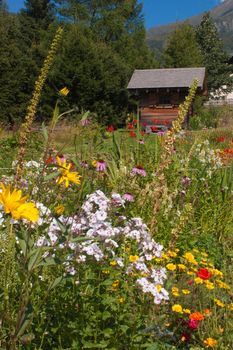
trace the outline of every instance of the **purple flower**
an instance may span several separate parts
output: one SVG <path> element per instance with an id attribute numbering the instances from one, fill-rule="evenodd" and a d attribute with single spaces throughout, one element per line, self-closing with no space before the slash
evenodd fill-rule
<path id="1" fill-rule="evenodd" d="M 80 165 L 83 169 L 84 168 L 88 169 L 89 167 L 88 163 L 85 161 L 81 161 Z"/>
<path id="2" fill-rule="evenodd" d="M 143 167 L 138 165 L 139 166 L 136 166 L 132 169 L 131 174 L 132 176 L 139 175 L 145 177 L 147 174 Z"/>
<path id="3" fill-rule="evenodd" d="M 185 176 L 183 177 L 181 182 L 183 183 L 181 184 L 188 187 L 190 185 L 191 181 L 191 179 L 189 177 Z"/>
<path id="4" fill-rule="evenodd" d="M 134 201 L 134 196 L 133 195 L 129 193 L 125 193 L 122 197 L 125 201 L 132 202 Z"/>
<path id="5" fill-rule="evenodd" d="M 101 160 L 98 160 L 96 163 L 96 170 L 100 172 L 104 172 L 105 171 L 107 166 L 105 161 Z"/>

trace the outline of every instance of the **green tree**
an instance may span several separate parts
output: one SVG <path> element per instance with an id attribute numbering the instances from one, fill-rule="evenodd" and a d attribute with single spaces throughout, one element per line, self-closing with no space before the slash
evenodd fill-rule
<path id="1" fill-rule="evenodd" d="M 42 28 L 46 29 L 50 23 L 54 21 L 55 15 L 55 9 L 53 1 L 49 0 L 26 0 L 24 4 L 25 8 L 21 11 L 21 15 L 22 13 L 28 17 L 33 18 L 35 22 L 39 25 L 40 28 Z"/>
<path id="2" fill-rule="evenodd" d="M 201 22 L 196 31 L 197 40 L 202 52 L 204 59 L 204 64 L 207 70 L 207 81 L 209 93 L 218 91 L 220 92 L 228 92 L 232 90 L 233 86 L 233 80 L 230 75 L 232 68 L 228 63 L 229 58 L 224 50 L 222 41 L 218 35 L 217 29 L 209 13 L 205 13 L 203 17 Z"/>
<path id="3" fill-rule="evenodd" d="M 167 46 L 165 50 L 165 66 L 168 67 L 178 68 L 181 67 L 199 67 L 203 65 L 203 58 L 199 47 L 196 38 L 195 31 L 192 26 L 187 23 L 182 23 L 184 24 L 179 25 L 177 29 L 172 33 L 168 39 Z"/>

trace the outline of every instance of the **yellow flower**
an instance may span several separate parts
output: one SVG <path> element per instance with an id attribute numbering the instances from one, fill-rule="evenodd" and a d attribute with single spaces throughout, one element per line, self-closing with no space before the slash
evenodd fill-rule
<path id="1" fill-rule="evenodd" d="M 178 264 L 178 268 L 182 271 L 186 270 L 186 266 L 183 264 Z"/>
<path id="2" fill-rule="evenodd" d="M 214 301 L 215 302 L 217 306 L 221 307 L 225 307 L 225 304 L 220 301 L 219 299 L 215 298 Z"/>
<path id="3" fill-rule="evenodd" d="M 55 210 L 56 214 L 61 215 L 64 213 L 65 207 L 63 205 L 59 205 L 55 207 Z"/>
<path id="4" fill-rule="evenodd" d="M 169 260 L 169 257 L 164 253 L 162 253 L 162 257 L 161 258 L 165 260 Z"/>
<path id="5" fill-rule="evenodd" d="M 221 288 L 224 289 L 230 289 L 230 286 L 220 280 L 216 280 L 217 285 Z"/>
<path id="6" fill-rule="evenodd" d="M 133 256 L 135 255 L 130 255 L 129 257 L 129 261 L 132 262 L 136 262 L 139 258 L 137 255 Z"/>
<path id="7" fill-rule="evenodd" d="M 196 274 L 192 271 L 187 271 L 187 275 L 192 276 Z"/>
<path id="8" fill-rule="evenodd" d="M 211 290 L 215 288 L 213 283 L 207 280 L 205 281 L 204 282 L 207 289 Z"/>
<path id="9" fill-rule="evenodd" d="M 191 313 L 190 309 L 183 309 L 183 312 L 187 314 L 191 314 Z"/>
<path id="10" fill-rule="evenodd" d="M 183 313 L 183 309 L 181 305 L 177 304 L 176 304 L 172 306 L 172 311 L 175 312 L 179 313 Z"/>
<path id="11" fill-rule="evenodd" d="M 217 343 L 217 341 L 215 339 L 211 338 L 206 338 L 208 339 L 204 340 L 204 343 L 206 347 L 211 347 L 211 348 L 215 346 Z"/>
<path id="12" fill-rule="evenodd" d="M 119 303 L 124 303 L 124 297 L 123 299 L 122 297 L 118 299 Z"/>
<path id="13" fill-rule="evenodd" d="M 228 307 L 229 310 L 233 311 L 233 303 L 231 303 Z"/>
<path id="14" fill-rule="evenodd" d="M 39 212 L 34 203 L 30 202 L 26 203 L 27 196 L 22 197 L 22 192 L 23 191 L 14 189 L 11 193 L 11 189 L 9 184 L 6 188 L 3 183 L 1 186 L 2 191 L 0 194 L 0 204 L 2 204 L 5 212 L 6 214 L 10 214 L 14 220 L 23 219 L 25 219 L 32 222 L 36 222 L 39 218 Z"/>
<path id="15" fill-rule="evenodd" d="M 97 160 L 93 160 L 91 163 L 93 167 L 96 167 L 97 164 Z"/>
<path id="16" fill-rule="evenodd" d="M 171 263 L 170 263 L 166 265 L 166 268 L 171 271 L 174 271 L 176 269 L 176 265 Z"/>
<path id="17" fill-rule="evenodd" d="M 156 288 L 158 292 L 160 292 L 162 288 L 162 285 L 158 285 L 160 284 L 156 285 Z"/>
<path id="18" fill-rule="evenodd" d="M 111 273 L 110 272 L 109 270 L 102 270 L 102 273 L 107 274 Z"/>
<path id="19" fill-rule="evenodd" d="M 201 255 L 205 257 L 208 257 L 208 254 L 204 252 L 201 252 Z"/>
<path id="20" fill-rule="evenodd" d="M 196 262 L 194 255 L 190 252 L 188 252 L 184 254 L 184 258 L 189 262 L 192 264 L 197 265 L 198 265 L 197 260 Z"/>
<path id="21" fill-rule="evenodd" d="M 193 252 L 198 253 L 199 253 L 199 250 L 195 248 L 194 247 Z"/>
<path id="22" fill-rule="evenodd" d="M 211 271 L 212 275 L 217 276 L 219 276 L 219 278 L 223 278 L 223 274 L 220 270 L 216 269 L 212 268 L 214 269 L 210 269 L 210 273 Z"/>
<path id="23" fill-rule="evenodd" d="M 116 289 L 118 288 L 120 284 L 119 280 L 117 280 L 113 282 L 112 287 Z"/>
<path id="24" fill-rule="evenodd" d="M 187 289 L 182 289 L 182 293 L 186 295 L 190 294 L 191 292 Z"/>
<path id="25" fill-rule="evenodd" d="M 59 91 L 63 96 L 67 96 L 69 93 L 69 89 L 66 87 L 65 87 L 60 90 Z"/>
<path id="26" fill-rule="evenodd" d="M 60 174 L 56 182 L 60 185 L 61 184 L 64 182 L 65 183 L 65 187 L 67 187 L 69 186 L 69 182 L 72 182 L 78 185 L 80 184 L 80 180 L 81 176 L 77 173 L 79 172 L 74 172 L 70 171 L 72 165 L 71 163 L 67 164 L 66 165 L 66 160 L 63 160 L 62 162 L 61 158 L 57 157 L 56 159 L 59 167 Z"/>
<path id="27" fill-rule="evenodd" d="M 172 292 L 173 296 L 177 297 L 180 296 L 179 291 L 180 290 L 176 287 L 172 287 Z"/>
<path id="28" fill-rule="evenodd" d="M 196 277 L 194 280 L 196 284 L 203 284 L 203 279 L 199 278 L 201 277 Z"/>
<path id="29" fill-rule="evenodd" d="M 117 262 L 115 261 L 111 261 L 110 264 L 112 266 L 116 266 L 117 264 Z"/>
<path id="30" fill-rule="evenodd" d="M 177 253 L 169 250 L 168 252 L 168 256 L 173 257 L 177 257 Z"/>

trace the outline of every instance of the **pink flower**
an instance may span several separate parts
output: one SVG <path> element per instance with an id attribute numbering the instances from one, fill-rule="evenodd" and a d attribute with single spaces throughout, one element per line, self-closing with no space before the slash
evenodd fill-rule
<path id="1" fill-rule="evenodd" d="M 137 175 L 139 175 L 145 177 L 147 174 L 143 167 L 138 165 L 139 166 L 136 166 L 132 169 L 131 174 L 132 176 Z"/>
<path id="2" fill-rule="evenodd" d="M 129 193 L 125 193 L 122 197 L 125 201 L 132 202 L 134 201 L 134 196 L 133 195 Z"/>
<path id="3" fill-rule="evenodd" d="M 188 323 L 188 327 L 192 330 L 196 330 L 199 326 L 199 321 L 192 319 L 190 319 Z"/>
<path id="4" fill-rule="evenodd" d="M 140 144 L 144 144 L 144 140 L 140 139 L 139 139 L 138 143 Z"/>
<path id="5" fill-rule="evenodd" d="M 100 172 L 104 172 L 105 171 L 107 166 L 105 161 L 101 160 L 98 160 L 96 163 L 96 170 Z"/>
<path id="6" fill-rule="evenodd" d="M 90 120 L 88 119 L 82 119 L 84 120 L 80 120 L 80 124 L 83 126 L 88 126 L 90 124 Z"/>

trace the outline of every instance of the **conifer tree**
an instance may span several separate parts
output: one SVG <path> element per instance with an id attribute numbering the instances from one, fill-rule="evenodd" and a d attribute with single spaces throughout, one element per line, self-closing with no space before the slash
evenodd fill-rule
<path id="1" fill-rule="evenodd" d="M 218 34 L 217 29 L 209 13 L 205 13 L 200 24 L 197 28 L 196 33 L 198 43 L 201 49 L 204 60 L 204 64 L 207 70 L 207 81 L 209 93 L 218 91 L 219 93 L 224 92 L 228 92 L 232 90 L 233 84 L 233 80 L 230 76 L 232 69 L 228 63 L 229 58 L 224 50 L 223 43 Z"/>
<path id="2" fill-rule="evenodd" d="M 195 31 L 191 25 L 187 23 L 183 23 L 172 33 L 168 39 L 167 46 L 165 50 L 165 66 L 174 68 L 185 67 L 199 67 L 203 65 L 203 58 L 199 47 L 196 38 Z"/>

